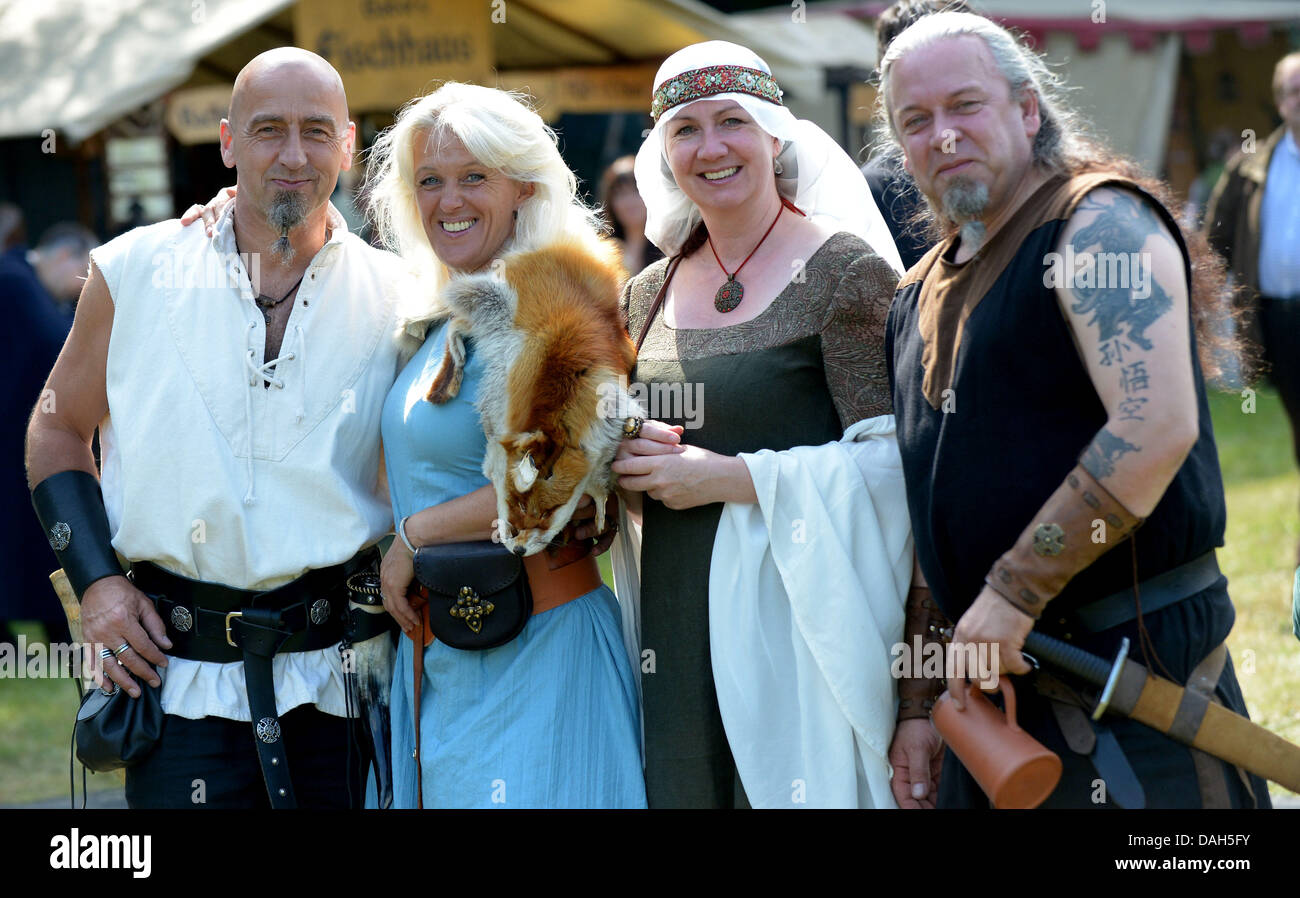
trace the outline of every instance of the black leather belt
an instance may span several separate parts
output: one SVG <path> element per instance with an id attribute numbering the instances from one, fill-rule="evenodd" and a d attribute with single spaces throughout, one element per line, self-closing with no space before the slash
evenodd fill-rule
<path id="1" fill-rule="evenodd" d="M 346 563 L 310 571 L 289 583 L 268 591 L 243 590 L 175 575 L 149 562 L 134 562 L 130 576 L 139 589 L 153 598 L 173 643 L 172 655 L 190 660 L 226 663 L 242 660 L 257 752 L 272 808 L 297 807 L 284 752 L 274 690 L 272 659 L 278 653 L 328 648 L 346 638 L 356 642 L 378 633 L 388 622 L 385 615 L 349 615 L 347 577 L 372 568 L 380 555 L 374 547 L 361 551 Z"/>
<path id="2" fill-rule="evenodd" d="M 1138 586 L 1143 614 L 1149 614 L 1181 601 L 1207 589 L 1224 579 L 1217 563 L 1216 552 L 1212 550 L 1197 558 L 1142 582 Z M 1081 632 L 1098 633 L 1129 622 L 1137 618 L 1137 603 L 1133 589 L 1129 588 L 1063 613 L 1068 626 Z"/>

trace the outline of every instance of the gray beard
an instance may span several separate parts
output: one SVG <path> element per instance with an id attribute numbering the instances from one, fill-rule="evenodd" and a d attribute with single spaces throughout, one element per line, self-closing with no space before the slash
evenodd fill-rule
<path id="1" fill-rule="evenodd" d="M 270 252 L 273 259 L 285 266 L 291 265 L 296 253 L 288 237 L 290 231 L 305 220 L 307 211 L 304 199 L 298 193 L 285 191 L 276 194 L 267 211 L 267 220 L 271 227 L 280 231 L 280 236 L 271 247 Z"/>
<path id="2" fill-rule="evenodd" d="M 978 252 L 986 238 L 986 226 L 982 221 L 975 219 L 963 223 L 960 229 L 961 242 L 963 247 L 969 247 L 971 252 Z"/>
<path id="3" fill-rule="evenodd" d="M 973 251 L 978 251 L 986 236 L 986 226 L 979 218 L 987 206 L 988 200 L 988 189 L 985 184 L 972 181 L 966 178 L 959 177 L 954 180 L 942 196 L 942 208 L 944 215 L 958 225 L 963 246 L 968 246 Z"/>

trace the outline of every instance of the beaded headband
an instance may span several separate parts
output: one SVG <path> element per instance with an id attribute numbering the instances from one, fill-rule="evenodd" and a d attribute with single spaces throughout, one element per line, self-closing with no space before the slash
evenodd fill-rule
<path id="1" fill-rule="evenodd" d="M 760 70 L 738 65 L 720 65 L 690 70 L 667 80 L 654 92 L 651 113 L 653 120 L 657 123 L 664 111 L 681 104 L 722 93 L 746 93 L 780 106 L 783 93 L 772 76 Z"/>

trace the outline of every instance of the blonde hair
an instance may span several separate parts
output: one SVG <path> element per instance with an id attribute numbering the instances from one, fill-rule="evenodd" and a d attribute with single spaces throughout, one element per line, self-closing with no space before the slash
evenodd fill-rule
<path id="1" fill-rule="evenodd" d="M 425 291 L 432 299 L 451 274 L 433 253 L 420 217 L 414 178 L 414 144 L 418 135 L 425 134 L 430 142 L 455 138 L 480 164 L 499 171 L 510 179 L 535 185 L 533 195 L 520 205 L 513 232 L 501 249 L 501 255 L 519 251 L 530 251 L 560 240 L 595 246 L 598 239 L 598 217 L 577 197 L 577 179 L 559 153 L 555 134 L 519 94 L 465 83 L 447 82 L 426 96 L 414 99 L 401 109 L 395 123 L 379 136 L 369 153 L 365 190 L 370 218 L 383 245 L 434 278 L 433 290 Z M 435 317 L 441 309 L 429 309 L 418 317 Z"/>

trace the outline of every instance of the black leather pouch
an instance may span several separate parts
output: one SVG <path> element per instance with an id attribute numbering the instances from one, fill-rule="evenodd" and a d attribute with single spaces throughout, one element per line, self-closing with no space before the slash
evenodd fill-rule
<path id="1" fill-rule="evenodd" d="M 110 695 L 97 688 L 89 690 L 83 698 L 76 720 L 75 730 L 76 756 L 90 771 L 105 772 L 132 766 L 140 761 L 153 750 L 160 737 L 163 721 L 159 689 L 137 679 L 141 689 L 140 698 L 133 698 L 120 686 Z"/>
<path id="2" fill-rule="evenodd" d="M 429 627 L 438 640 L 453 648 L 475 650 L 491 648 L 508 642 L 521 632 L 532 614 L 532 596 L 522 558 L 513 554 L 503 544 L 490 541 L 478 541 L 420 547 L 414 557 L 414 571 L 420 594 L 428 603 Z"/>

